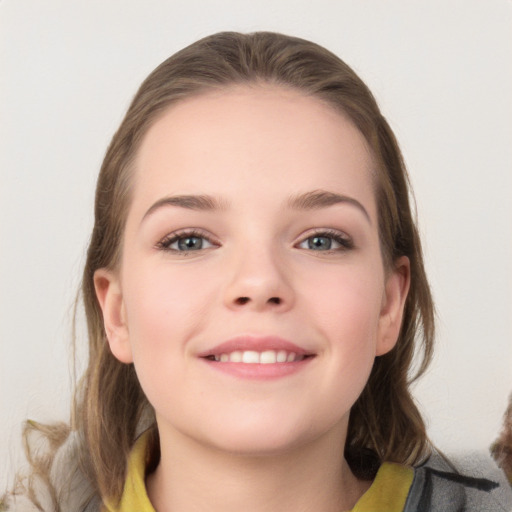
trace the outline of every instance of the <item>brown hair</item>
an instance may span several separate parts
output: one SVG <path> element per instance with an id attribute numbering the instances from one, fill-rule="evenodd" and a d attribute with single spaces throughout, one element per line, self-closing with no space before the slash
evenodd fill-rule
<path id="1" fill-rule="evenodd" d="M 369 89 L 345 63 L 329 51 L 311 42 L 274 33 L 260 32 L 251 34 L 221 33 L 204 38 L 173 55 L 154 70 L 140 87 L 108 149 L 97 182 L 95 209 L 95 222 L 83 276 L 82 293 L 87 318 L 89 339 L 89 363 L 75 399 L 74 418 L 77 427 L 83 434 L 83 456 L 86 470 L 103 498 L 119 499 L 126 474 L 126 459 L 142 423 L 153 427 L 153 465 L 158 459 L 158 435 L 154 425 L 153 412 L 139 385 L 133 366 L 120 363 L 110 352 L 104 331 L 102 315 L 95 293 L 93 281 L 94 272 L 101 268 L 115 269 L 119 262 L 124 226 L 129 206 L 134 157 L 145 134 L 155 121 L 168 107 L 184 98 L 214 89 L 236 84 L 269 83 L 295 89 L 320 99 L 347 115 L 366 138 L 375 160 L 380 235 L 384 260 L 388 269 L 399 256 L 408 256 L 411 267 L 411 285 L 405 308 L 402 330 L 395 348 L 387 354 L 377 358 L 366 387 L 351 411 L 346 448 L 346 457 L 354 468 L 363 452 L 372 452 L 377 459 L 412 464 L 428 452 L 428 444 L 423 421 L 409 390 L 410 383 L 424 372 L 432 356 L 434 325 L 433 304 L 424 268 L 420 241 L 411 210 L 408 178 L 397 142 Z M 418 360 L 415 373 L 410 374 L 415 352 Z"/>

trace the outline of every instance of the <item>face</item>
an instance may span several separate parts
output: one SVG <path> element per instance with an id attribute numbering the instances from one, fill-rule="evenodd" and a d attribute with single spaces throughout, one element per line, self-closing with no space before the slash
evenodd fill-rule
<path id="1" fill-rule="evenodd" d="M 120 361 L 134 364 L 143 389 L 156 412 L 161 437 L 181 436 L 219 449 L 239 452 L 268 453 L 284 450 L 330 435 L 343 442 L 350 409 L 366 384 L 375 357 L 390 350 L 396 341 L 408 284 L 408 262 L 402 258 L 393 269 L 384 269 L 380 250 L 372 157 L 361 134 L 348 119 L 320 101 L 295 91 L 268 86 L 236 87 L 188 99 L 170 108 L 147 132 L 136 158 L 132 201 L 126 223 L 121 265 L 115 273 L 100 269 L 94 278 L 111 350 Z"/>

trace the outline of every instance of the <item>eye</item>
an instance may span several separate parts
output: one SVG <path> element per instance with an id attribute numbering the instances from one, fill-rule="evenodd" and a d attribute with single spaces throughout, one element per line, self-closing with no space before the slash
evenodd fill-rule
<path id="1" fill-rule="evenodd" d="M 303 240 L 298 244 L 298 248 L 316 251 L 338 251 L 352 249 L 353 247 L 353 242 L 348 236 L 336 231 L 320 231 L 322 232 L 317 232 Z"/>
<path id="2" fill-rule="evenodd" d="M 157 248 L 166 251 L 187 253 L 190 252 L 196 252 L 216 246 L 205 234 L 195 231 L 182 231 L 184 232 L 174 233 L 167 236 L 157 244 Z"/>

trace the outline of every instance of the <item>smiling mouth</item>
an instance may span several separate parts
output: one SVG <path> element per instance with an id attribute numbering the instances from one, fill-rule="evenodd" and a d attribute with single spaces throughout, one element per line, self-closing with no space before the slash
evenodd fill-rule
<path id="1" fill-rule="evenodd" d="M 287 377 L 302 371 L 315 358 L 317 354 L 299 345 L 280 337 L 272 335 L 268 336 L 254 335 L 237 335 L 196 355 L 210 367 L 234 378 L 242 379 L 269 381 Z"/>
<path id="2" fill-rule="evenodd" d="M 292 363 L 302 361 L 307 358 L 313 357 L 313 355 L 301 354 L 292 351 L 280 350 L 266 350 L 262 351 L 246 350 L 236 350 L 228 353 L 212 354 L 205 357 L 207 360 L 216 362 L 225 363 L 261 364 L 275 364 Z"/>

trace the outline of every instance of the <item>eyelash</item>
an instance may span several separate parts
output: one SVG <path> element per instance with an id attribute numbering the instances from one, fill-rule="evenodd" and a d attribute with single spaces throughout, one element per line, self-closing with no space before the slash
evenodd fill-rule
<path id="1" fill-rule="evenodd" d="M 315 251 L 311 248 L 307 249 L 316 252 L 322 252 L 327 254 L 337 252 L 341 252 L 353 249 L 354 247 L 354 243 L 352 239 L 347 235 L 343 233 L 336 230 L 326 229 L 320 229 L 314 231 L 304 238 L 296 245 L 298 246 L 305 243 L 309 240 L 315 238 L 327 238 L 339 244 L 340 247 L 332 249 L 328 249 Z"/>
<path id="2" fill-rule="evenodd" d="M 185 255 L 191 252 L 199 252 L 220 245 L 219 243 L 214 241 L 211 237 L 202 231 L 197 229 L 190 229 L 176 232 L 170 234 L 165 237 L 156 244 L 156 248 L 160 250 Z M 309 233 L 306 237 L 301 239 L 294 247 L 310 251 L 330 254 L 350 250 L 354 248 L 354 244 L 352 239 L 346 235 L 336 230 L 326 229 L 319 229 Z M 170 247 L 175 243 L 188 238 L 197 238 L 207 242 L 212 247 L 200 247 L 199 249 L 183 250 Z M 326 238 L 338 244 L 340 247 L 315 250 L 310 247 L 299 247 L 314 238 Z"/>
<path id="3" fill-rule="evenodd" d="M 202 240 L 206 240 L 211 246 L 218 246 L 219 244 L 213 241 L 212 238 L 200 230 L 195 229 L 191 229 L 172 233 L 168 235 L 161 240 L 156 244 L 156 248 L 160 250 L 172 252 L 177 253 L 186 254 L 190 252 L 200 252 L 198 251 L 208 249 L 206 248 L 201 248 L 195 251 L 191 249 L 191 251 L 175 249 L 170 247 L 175 243 L 188 238 L 198 238 Z"/>

